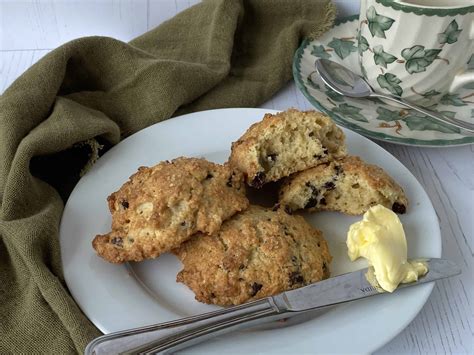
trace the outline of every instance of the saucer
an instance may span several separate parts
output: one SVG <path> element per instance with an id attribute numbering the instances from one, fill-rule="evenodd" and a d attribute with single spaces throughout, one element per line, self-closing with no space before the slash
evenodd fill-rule
<path id="1" fill-rule="evenodd" d="M 358 24 L 358 14 L 338 20 L 332 29 L 316 40 L 305 39 L 295 54 L 293 64 L 293 73 L 296 84 L 306 97 L 315 107 L 328 115 L 337 123 L 359 133 L 371 138 L 406 145 L 439 147 L 454 146 L 474 143 L 474 138 L 460 134 L 456 128 L 440 123 L 413 110 L 393 106 L 378 99 L 358 99 L 341 96 L 325 85 L 316 70 L 314 64 L 316 59 L 321 58 L 329 59 L 343 65 L 361 76 L 361 70 L 359 65 L 356 35 Z M 432 111 L 437 111 L 447 116 L 474 123 L 474 85 L 470 83 L 455 93 L 445 95 L 438 104 L 429 107 Z M 473 55 L 469 63 L 470 69 L 474 64 Z"/>

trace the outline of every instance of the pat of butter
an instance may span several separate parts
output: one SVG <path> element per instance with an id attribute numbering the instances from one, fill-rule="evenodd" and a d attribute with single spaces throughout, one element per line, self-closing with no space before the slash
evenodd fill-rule
<path id="1" fill-rule="evenodd" d="M 350 227 L 347 238 L 348 255 L 352 261 L 360 257 L 366 258 L 374 270 L 376 280 L 380 286 L 386 291 L 393 292 L 400 283 L 405 283 L 417 281 L 419 276 L 425 275 L 428 270 L 425 262 L 419 261 L 407 262 L 407 244 L 403 227 L 398 217 L 395 213 L 381 205 L 377 205 L 369 209 L 364 215 L 362 221 L 354 223 Z"/>

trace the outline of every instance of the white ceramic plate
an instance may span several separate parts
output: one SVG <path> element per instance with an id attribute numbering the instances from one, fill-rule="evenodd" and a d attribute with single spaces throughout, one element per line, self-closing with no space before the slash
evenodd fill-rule
<path id="1" fill-rule="evenodd" d="M 203 157 L 216 162 L 225 162 L 229 154 L 231 142 L 236 140 L 252 123 L 259 121 L 268 110 L 258 109 L 223 109 L 195 113 L 175 118 L 147 128 L 129 137 L 106 153 L 80 181 L 72 193 L 66 205 L 60 227 L 60 241 L 65 279 L 71 293 L 83 311 L 98 328 L 105 333 L 167 321 L 216 309 L 216 307 L 195 302 L 193 293 L 185 286 L 175 282 L 175 276 L 182 266 L 173 255 L 164 255 L 155 260 L 123 265 L 110 264 L 97 257 L 90 244 L 95 235 L 108 232 L 111 222 L 106 201 L 108 195 L 119 188 L 139 166 L 156 164 L 160 161 L 181 156 Z M 434 285 L 430 284 L 402 290 L 393 295 L 382 295 L 337 307 L 316 318 L 286 327 L 268 330 L 251 330 L 226 335 L 185 350 L 186 353 L 302 353 L 369 353 L 382 346 L 406 327 L 421 309 L 431 292 Z M 371 141 L 346 129 L 348 151 L 382 167 L 402 185 L 410 200 L 409 212 L 401 217 L 406 232 L 410 257 L 440 257 L 442 251 L 439 224 L 430 200 L 421 186 L 410 172 L 390 154 Z M 345 238 L 349 225 L 359 219 L 337 213 L 326 212 L 306 216 L 309 221 L 323 231 L 334 257 L 331 269 L 334 275 L 363 268 L 364 262 L 351 263 L 346 256 Z"/>

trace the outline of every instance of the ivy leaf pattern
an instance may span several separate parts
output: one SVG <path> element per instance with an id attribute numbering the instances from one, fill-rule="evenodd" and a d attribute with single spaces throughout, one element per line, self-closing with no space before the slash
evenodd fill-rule
<path id="1" fill-rule="evenodd" d="M 369 29 L 373 37 L 386 38 L 385 33 L 392 25 L 395 20 L 385 16 L 378 14 L 375 9 L 374 6 L 370 6 L 367 10 L 366 14 L 367 18 L 368 24 Z"/>
<path id="2" fill-rule="evenodd" d="M 406 70 L 411 74 L 416 73 L 422 72 L 426 71 L 426 67 L 430 65 L 437 57 L 441 50 L 442 49 L 425 49 L 425 47 L 420 45 L 415 45 L 414 47 L 408 48 L 403 49 L 401 53 L 403 58 L 406 60 L 405 65 Z"/>
<path id="3" fill-rule="evenodd" d="M 399 96 L 401 96 L 403 92 L 402 88 L 398 85 L 401 81 L 396 75 L 389 73 L 387 73 L 383 75 L 380 74 L 377 78 L 377 82 L 379 83 L 380 87 L 387 90 L 394 95 Z"/>
<path id="4" fill-rule="evenodd" d="M 359 112 L 363 109 L 344 103 L 339 105 L 339 106 L 332 109 L 333 112 L 341 115 L 345 117 L 348 117 L 354 120 L 362 122 L 368 122 L 368 120 Z"/>
<path id="5" fill-rule="evenodd" d="M 336 54 L 342 59 L 346 58 L 351 54 L 349 53 L 356 52 L 358 48 L 354 46 L 354 41 L 347 39 L 345 39 L 333 38 L 331 42 L 328 43 L 328 47 L 329 47 L 333 48 Z"/>
<path id="6" fill-rule="evenodd" d="M 439 33 L 438 36 L 438 41 L 441 45 L 446 43 L 451 44 L 457 42 L 460 32 L 462 32 L 462 29 L 458 29 L 458 25 L 456 21 L 457 20 L 453 20 L 448 26 L 443 33 Z"/>
<path id="7" fill-rule="evenodd" d="M 345 100 L 344 96 L 336 92 L 326 85 L 325 84 L 326 89 L 325 93 L 332 101 L 337 102 L 344 102 Z"/>
<path id="8" fill-rule="evenodd" d="M 378 46 L 373 47 L 374 56 L 374 60 L 375 64 L 383 66 L 385 68 L 387 68 L 387 64 L 393 63 L 393 62 L 398 58 L 384 51 L 382 45 L 378 45 Z"/>
<path id="9" fill-rule="evenodd" d="M 401 111 L 392 111 L 380 106 L 378 107 L 377 107 L 376 111 L 378 115 L 375 119 L 385 121 L 387 122 L 399 120 L 403 117 L 400 112 Z"/>
<path id="10" fill-rule="evenodd" d="M 441 98 L 440 103 L 444 105 L 462 106 L 466 106 L 467 104 L 460 98 L 458 94 L 446 94 Z"/>
<path id="11" fill-rule="evenodd" d="M 317 90 L 320 90 L 320 88 L 319 84 L 315 83 L 312 79 L 310 74 L 307 78 L 307 82 L 309 86 Z"/>
<path id="12" fill-rule="evenodd" d="M 358 31 L 357 39 L 357 43 L 358 49 L 359 54 L 361 54 L 369 49 L 369 44 L 367 40 L 364 36 L 361 35 L 361 31 Z"/>
<path id="13" fill-rule="evenodd" d="M 423 96 L 425 98 L 429 99 L 433 97 L 441 94 L 441 93 L 433 89 L 423 94 L 420 95 Z"/>
<path id="14" fill-rule="evenodd" d="M 326 52 L 323 45 L 319 45 L 319 46 L 314 45 L 312 49 L 311 54 L 319 58 L 325 59 L 329 59 L 331 56 L 330 54 Z"/>
<path id="15" fill-rule="evenodd" d="M 427 116 L 415 112 L 411 112 L 402 119 L 410 130 L 424 131 L 428 130 L 441 132 L 444 133 L 459 133 L 460 131 L 459 129 L 451 126 L 446 125 L 442 123 Z"/>

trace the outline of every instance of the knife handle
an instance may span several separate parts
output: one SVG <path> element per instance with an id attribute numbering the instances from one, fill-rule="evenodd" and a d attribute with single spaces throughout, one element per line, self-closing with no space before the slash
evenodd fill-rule
<path id="1" fill-rule="evenodd" d="M 248 303 L 216 311 L 164 323 L 113 333 L 99 337 L 90 342 L 85 350 L 85 355 L 118 354 L 152 354 L 178 350 L 198 343 L 215 336 L 239 329 L 246 328 L 267 321 L 270 316 L 276 319 L 283 318 L 285 311 L 280 310 L 270 297 Z"/>

